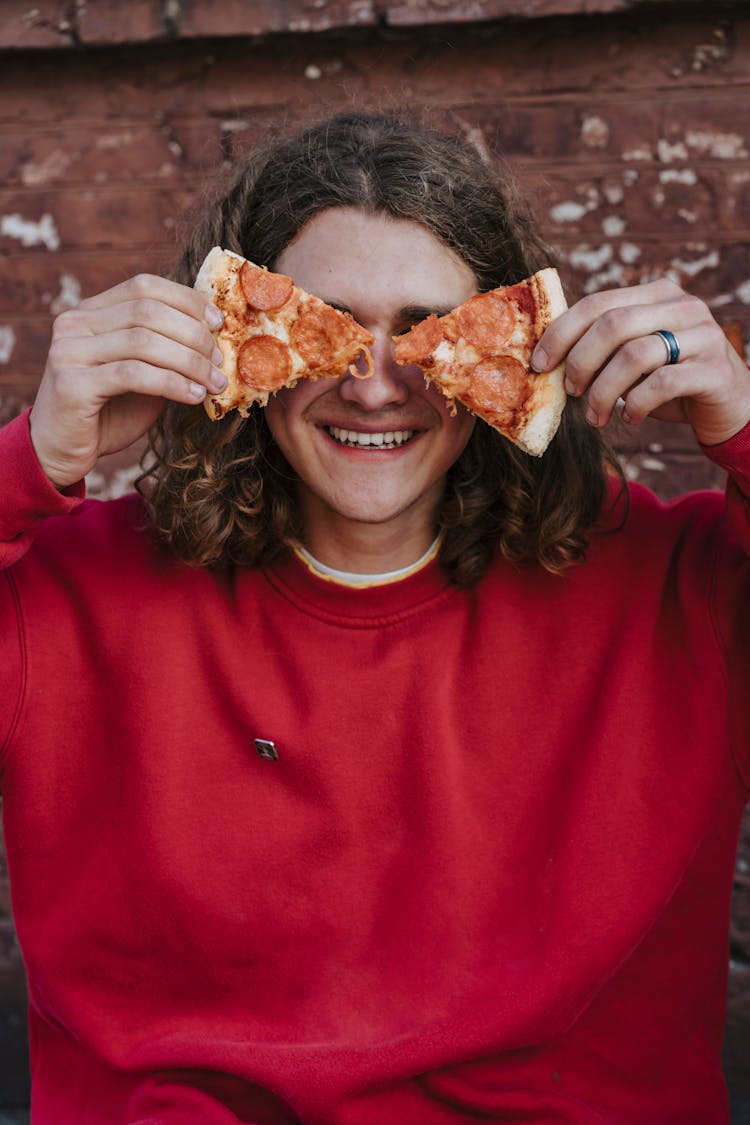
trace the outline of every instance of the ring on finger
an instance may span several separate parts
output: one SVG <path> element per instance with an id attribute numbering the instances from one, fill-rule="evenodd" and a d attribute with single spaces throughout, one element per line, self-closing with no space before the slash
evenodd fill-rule
<path id="1" fill-rule="evenodd" d="M 665 365 L 672 365 L 678 363 L 680 356 L 680 345 L 675 335 L 671 332 L 667 330 L 657 330 L 651 334 L 660 338 L 666 347 L 667 353 Z"/>

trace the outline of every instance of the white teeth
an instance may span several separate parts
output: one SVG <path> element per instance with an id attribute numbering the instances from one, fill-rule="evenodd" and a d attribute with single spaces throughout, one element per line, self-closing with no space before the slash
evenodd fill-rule
<path id="1" fill-rule="evenodd" d="M 353 447 L 367 447 L 372 445 L 385 448 L 393 448 L 404 444 L 413 436 L 415 431 L 411 430 L 406 430 L 369 433 L 346 430 L 332 425 L 327 430 L 335 440 Z"/>

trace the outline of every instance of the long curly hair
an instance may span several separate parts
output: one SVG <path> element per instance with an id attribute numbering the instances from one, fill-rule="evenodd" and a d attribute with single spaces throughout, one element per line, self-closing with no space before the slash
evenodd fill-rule
<path id="1" fill-rule="evenodd" d="M 467 142 L 393 117 L 352 112 L 338 115 L 295 136 L 257 148 L 241 163 L 228 187 L 195 224 L 173 277 L 191 285 L 209 248 L 219 244 L 272 269 L 283 250 L 317 213 L 341 205 L 420 223 L 451 248 L 473 269 L 480 291 L 515 282 L 552 263 L 552 254 L 539 238 L 507 171 L 493 167 Z M 607 476 L 620 469 L 597 431 L 584 422 L 581 402 L 569 399 L 559 431 L 542 459 L 528 456 L 483 423 L 477 424 L 465 449 L 448 473 L 442 503 L 436 514 L 436 532 L 441 531 L 440 561 L 456 585 L 469 586 L 480 578 L 498 552 L 511 561 L 538 565 L 557 573 L 584 558 L 590 530 L 601 513 L 607 493 Z M 254 408 L 247 420 L 234 413 L 217 422 L 209 421 L 202 409 L 171 403 L 153 428 L 138 487 L 148 503 L 155 528 L 183 561 L 202 566 L 265 565 L 303 540 L 294 473 L 273 441 L 261 408 Z"/>

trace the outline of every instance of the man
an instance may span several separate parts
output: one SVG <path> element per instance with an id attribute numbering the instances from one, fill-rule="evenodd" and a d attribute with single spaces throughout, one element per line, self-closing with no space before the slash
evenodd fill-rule
<path id="1" fill-rule="evenodd" d="M 6 571 L 0 604 L 0 719 L 7 844 L 17 928 L 28 972 L 35 1123 L 438 1125 L 467 1120 L 626 1124 L 727 1121 L 720 1062 L 733 856 L 750 774 L 746 705 L 750 450 L 750 379 L 703 304 L 666 282 L 586 298 L 557 320 L 540 341 L 539 368 L 565 361 L 571 399 L 561 431 L 542 460 L 529 459 L 461 410 L 453 417 L 418 372 L 393 363 L 391 337 L 428 313 L 447 311 L 474 293 L 533 271 L 543 250 L 489 171 L 461 145 L 382 119 L 345 115 L 253 159 L 195 232 L 175 281 L 137 277 L 60 316 L 34 410 L 0 434 Z M 217 312 L 186 284 L 215 242 L 275 268 L 355 317 L 375 335 L 373 377 L 302 382 L 250 418 L 210 423 L 197 403 L 224 384 L 211 339 Z M 732 472 L 727 501 L 708 493 L 668 506 L 612 477 L 598 432 L 621 398 L 630 424 L 650 415 L 687 419 L 712 458 Z M 81 480 L 99 454 L 127 445 L 152 425 L 152 459 L 136 496 L 104 504 L 83 504 Z M 668 364 L 660 329 L 679 340 L 679 363 Z"/>

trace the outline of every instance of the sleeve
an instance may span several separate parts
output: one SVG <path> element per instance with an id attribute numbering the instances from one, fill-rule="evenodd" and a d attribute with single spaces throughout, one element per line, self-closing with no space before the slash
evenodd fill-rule
<path id="1" fill-rule="evenodd" d="M 737 765 L 746 787 L 750 793 L 750 707 L 748 703 L 748 685 L 750 681 L 750 545 L 750 423 L 729 441 L 714 446 L 703 448 L 705 455 L 728 473 L 726 492 L 726 517 L 734 544 L 734 553 L 729 546 L 718 554 L 714 586 L 715 623 L 720 642 L 726 653 L 730 704 L 729 725 Z M 737 550 L 737 545 L 742 549 L 743 556 Z"/>
<path id="2" fill-rule="evenodd" d="M 0 430 L 0 568 L 8 567 L 24 554 L 32 541 L 35 529 L 42 520 L 48 516 L 64 514 L 76 508 L 85 499 L 85 487 L 82 481 L 61 492 L 50 482 L 38 461 L 31 439 L 28 410 Z"/>

